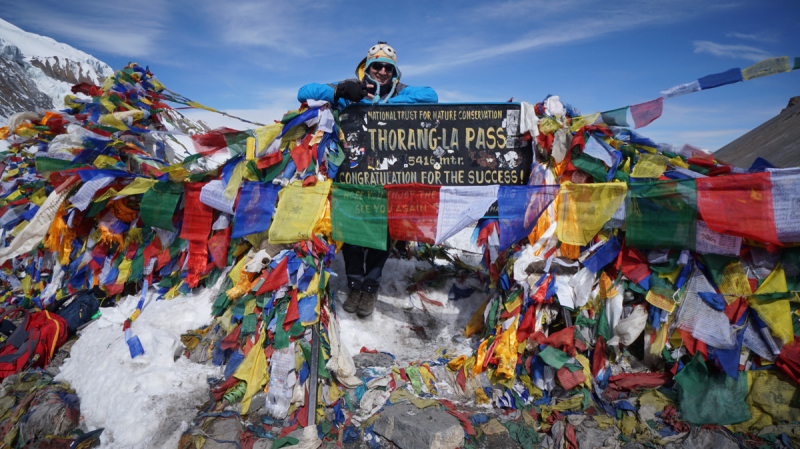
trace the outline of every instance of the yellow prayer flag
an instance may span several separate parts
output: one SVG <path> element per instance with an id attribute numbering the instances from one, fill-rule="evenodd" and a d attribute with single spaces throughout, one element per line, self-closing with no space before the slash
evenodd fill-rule
<path id="1" fill-rule="evenodd" d="M 243 179 L 246 168 L 247 161 L 240 161 L 235 167 L 224 192 L 224 196 L 229 200 L 235 198 Z"/>
<path id="2" fill-rule="evenodd" d="M 331 188 L 332 180 L 322 181 L 313 186 L 303 187 L 300 180 L 280 190 L 278 204 L 269 233 L 269 244 L 290 243 L 311 239 L 315 225 L 322 215 Z"/>
<path id="3" fill-rule="evenodd" d="M 246 140 L 246 160 L 254 160 L 255 158 L 255 153 L 256 141 L 254 137 L 247 137 Z"/>
<path id="4" fill-rule="evenodd" d="M 741 71 L 744 80 L 748 80 L 769 75 L 790 71 L 789 60 L 788 56 L 783 56 L 781 57 L 771 58 L 759 62 Z"/>
<path id="5" fill-rule="evenodd" d="M 266 332 L 262 331 L 256 344 L 250 350 L 245 358 L 237 369 L 233 376 L 236 378 L 246 382 L 247 386 L 241 402 L 242 406 L 242 414 L 246 414 L 249 410 L 251 400 L 254 394 L 261 390 L 268 381 L 267 366 L 267 360 L 263 348 Z"/>
<path id="6" fill-rule="evenodd" d="M 271 125 L 256 128 L 254 131 L 255 137 L 257 141 L 257 154 L 262 151 L 275 140 L 275 138 L 279 135 L 283 128 L 283 123 L 276 123 Z"/>
<path id="7" fill-rule="evenodd" d="M 157 181 L 157 180 L 146 178 L 136 178 L 118 193 L 113 189 L 108 190 L 107 192 L 95 200 L 95 202 L 99 202 L 111 198 L 118 196 L 127 196 L 144 193 L 150 189 Z"/>
<path id="8" fill-rule="evenodd" d="M 666 169 L 668 161 L 668 157 L 658 154 L 638 154 L 638 161 L 635 165 L 631 174 L 631 177 L 640 178 L 657 178 L 661 176 Z"/>
<path id="9" fill-rule="evenodd" d="M 119 273 L 115 282 L 116 285 L 120 285 L 126 283 L 131 273 L 131 269 L 132 261 L 129 259 L 124 259 L 118 267 Z"/>
<path id="10" fill-rule="evenodd" d="M 572 119 L 572 123 L 570 127 L 570 132 L 576 132 L 585 126 L 593 124 L 599 117 L 601 113 L 595 113 L 590 115 L 584 116 L 575 117 Z"/>
<path id="11" fill-rule="evenodd" d="M 718 286 L 721 293 L 726 295 L 747 296 L 753 294 L 746 274 L 742 266 L 740 261 L 737 260 L 730 263 L 723 269 L 723 280 Z M 734 297 L 731 301 L 735 300 Z"/>
<path id="12" fill-rule="evenodd" d="M 588 244 L 601 228 L 613 215 L 622 203 L 627 192 L 627 184 L 620 183 L 573 184 L 569 181 L 561 185 L 559 193 L 559 202 L 557 222 L 557 235 L 560 241 L 571 244 L 583 246 Z"/>

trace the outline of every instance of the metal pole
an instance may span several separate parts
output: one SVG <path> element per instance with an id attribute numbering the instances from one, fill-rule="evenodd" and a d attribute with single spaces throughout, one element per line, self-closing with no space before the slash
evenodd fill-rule
<path id="1" fill-rule="evenodd" d="M 310 380 L 309 391 L 307 399 L 309 407 L 308 408 L 308 426 L 316 424 L 317 387 L 319 356 L 319 321 L 312 326 L 311 358 L 310 363 Z"/>

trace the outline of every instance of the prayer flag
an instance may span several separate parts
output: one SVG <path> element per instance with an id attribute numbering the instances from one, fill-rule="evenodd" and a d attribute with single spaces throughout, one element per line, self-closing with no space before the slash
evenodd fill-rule
<path id="1" fill-rule="evenodd" d="M 741 174 L 726 176 L 697 178 L 697 197 L 699 213 L 709 228 L 718 233 L 735 235 L 763 242 L 780 243 L 777 235 L 773 205 L 772 184 L 770 180 L 770 173 Z"/>
<path id="2" fill-rule="evenodd" d="M 259 182 L 245 182 L 242 187 L 236 209 L 233 232 L 231 237 L 236 238 L 265 231 L 269 229 L 275 209 L 275 203 L 279 195 L 280 187 L 272 184 L 265 185 Z"/>
<path id="3" fill-rule="evenodd" d="M 589 243 L 606 222 L 610 220 L 625 198 L 628 186 L 624 183 L 574 184 L 570 182 L 563 183 L 559 192 L 557 231 L 558 239 L 565 243 L 583 246 Z"/>
<path id="4" fill-rule="evenodd" d="M 631 106 L 630 108 L 632 117 L 634 121 L 636 129 L 646 126 L 661 116 L 663 103 L 663 98 L 659 97 L 658 99 L 652 101 Z"/>
<path id="5" fill-rule="evenodd" d="M 219 127 L 205 134 L 190 136 L 196 150 L 200 155 L 207 156 L 213 154 L 228 147 L 228 142 L 225 135 L 232 133 L 238 133 L 239 131 L 224 127 Z"/>
<path id="6" fill-rule="evenodd" d="M 748 80 L 769 75 L 790 71 L 788 55 L 782 57 L 770 58 L 757 63 L 747 68 L 742 70 L 742 76 L 744 80 Z"/>
<path id="7" fill-rule="evenodd" d="M 399 185 L 387 185 L 389 210 L 388 217 L 389 235 L 394 239 L 404 241 L 413 241 L 434 244 L 436 235 L 439 205 L 439 194 L 440 186 L 434 186 L 418 184 L 403 184 Z"/>
<path id="8" fill-rule="evenodd" d="M 346 184 L 335 184 L 332 189 L 331 202 L 331 214 L 332 236 L 334 240 L 364 247 L 386 250 L 388 239 L 388 193 L 382 186 L 373 186 Z"/>
<path id="9" fill-rule="evenodd" d="M 697 195 L 695 181 L 691 179 L 671 181 L 658 181 L 629 184 L 625 220 L 627 245 L 637 248 L 649 248 L 694 249 L 696 240 Z"/>
<path id="10" fill-rule="evenodd" d="M 318 182 L 313 186 L 303 187 L 299 180 L 281 190 L 278 194 L 279 199 L 278 206 L 275 212 L 272 225 L 269 229 L 269 243 L 292 243 L 304 240 L 310 240 L 313 234 L 313 230 L 323 213 L 331 187 L 332 182 L 330 179 L 323 182 Z"/>
<path id="11" fill-rule="evenodd" d="M 701 89 L 704 90 L 738 82 L 743 81 L 742 71 L 738 68 L 734 68 L 727 71 L 707 76 L 697 79 Z"/>
<path id="12" fill-rule="evenodd" d="M 211 230 L 213 215 L 213 209 L 201 202 L 199 198 L 202 188 L 206 183 L 184 183 L 185 198 L 183 226 L 181 231 L 180 238 L 187 240 L 206 241 Z"/>
<path id="13" fill-rule="evenodd" d="M 615 126 L 628 127 L 627 114 L 629 107 L 626 107 L 604 112 L 601 113 L 601 118 L 604 123 L 610 126 Z"/>
<path id="14" fill-rule="evenodd" d="M 559 185 L 548 186 L 500 186 L 498 193 L 498 203 L 500 251 L 504 251 L 520 240 L 528 236 L 532 231 L 537 222 L 539 217 L 555 198 L 559 190 Z"/>
<path id="15" fill-rule="evenodd" d="M 140 206 L 141 217 L 145 225 L 171 231 L 173 230 L 173 218 L 177 205 L 180 200 L 183 189 L 181 184 L 169 182 L 159 182 L 153 185 L 151 189 L 144 193 Z"/>
<path id="16" fill-rule="evenodd" d="M 487 186 L 442 186 L 439 193 L 439 213 L 437 223 L 436 244 L 440 244 L 460 231 L 470 224 L 482 218 L 497 200 L 499 186 L 495 185 Z"/>

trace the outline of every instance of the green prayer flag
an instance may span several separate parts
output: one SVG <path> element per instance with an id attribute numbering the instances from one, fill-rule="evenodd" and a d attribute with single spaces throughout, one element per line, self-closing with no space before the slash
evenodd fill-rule
<path id="1" fill-rule="evenodd" d="M 288 163 L 291 159 L 291 155 L 288 151 L 283 157 L 282 161 L 267 168 L 267 171 L 264 176 L 262 180 L 264 182 L 270 182 L 280 174 L 284 169 Z"/>
<path id="2" fill-rule="evenodd" d="M 157 182 L 153 187 L 144 193 L 140 207 L 141 217 L 145 225 L 162 229 L 169 231 L 173 231 L 172 219 L 181 196 L 183 189 L 183 184 L 167 182 Z"/>
<path id="3" fill-rule="evenodd" d="M 254 137 L 254 134 L 252 130 L 244 131 L 223 134 L 229 149 L 234 155 L 238 155 L 244 153 L 246 150 L 246 141 L 248 137 Z"/>
<path id="4" fill-rule="evenodd" d="M 712 375 L 709 371 L 699 351 L 693 358 L 674 378 L 678 388 L 682 418 L 692 424 L 697 425 L 711 424 L 718 425 L 728 425 L 748 421 L 752 417 L 749 406 L 745 401 L 748 391 L 747 375 L 739 375 L 737 380 L 723 373 Z"/>
<path id="5" fill-rule="evenodd" d="M 286 312 L 285 308 L 282 312 L 277 312 L 276 319 L 277 324 L 274 339 L 273 349 L 277 350 L 287 348 L 289 345 L 289 334 L 284 330 L 283 325 L 286 316 Z"/>
<path id="6" fill-rule="evenodd" d="M 551 366 L 556 369 L 561 369 L 566 363 L 570 359 L 569 355 L 558 349 L 551 346 L 548 346 L 543 350 L 539 353 L 539 357 L 547 364 Z"/>
<path id="7" fill-rule="evenodd" d="M 332 188 L 331 219 L 333 239 L 339 241 L 359 246 L 383 250 L 387 250 L 388 234 L 388 195 L 383 186 L 371 186 L 347 184 L 334 184 Z"/>
<path id="8" fill-rule="evenodd" d="M 242 326 L 240 332 L 243 335 L 249 335 L 255 333 L 257 325 L 257 314 L 251 313 L 244 316 L 242 320 Z"/>
<path id="9" fill-rule="evenodd" d="M 73 163 L 69 160 L 58 159 L 45 157 L 36 157 L 35 162 L 36 170 L 40 173 L 60 172 L 66 169 Z M 76 167 L 82 166 L 84 165 L 76 165 Z"/>
<path id="10" fill-rule="evenodd" d="M 601 118 L 604 123 L 610 126 L 614 126 L 629 127 L 629 125 L 626 118 L 629 107 L 627 106 L 625 107 L 601 113 Z"/>
<path id="11" fill-rule="evenodd" d="M 604 307 L 601 311 L 597 319 L 597 323 L 598 323 L 596 331 L 598 335 L 602 336 L 606 342 L 612 338 L 612 331 L 609 324 L 607 316 L 607 307 Z"/>
<path id="12" fill-rule="evenodd" d="M 625 224 L 626 224 L 626 245 L 635 248 L 689 249 L 694 251 L 696 241 L 697 193 L 695 179 L 658 181 L 634 183 L 629 184 L 627 196 Z"/>

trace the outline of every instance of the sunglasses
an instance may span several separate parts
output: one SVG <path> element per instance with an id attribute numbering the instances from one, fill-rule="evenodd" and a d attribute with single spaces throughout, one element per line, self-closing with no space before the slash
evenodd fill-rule
<path id="1" fill-rule="evenodd" d="M 392 72 L 394 67 L 392 64 L 386 63 L 371 63 L 370 68 L 376 70 L 374 71 L 378 72 L 382 69 L 386 70 L 388 72 Z"/>

